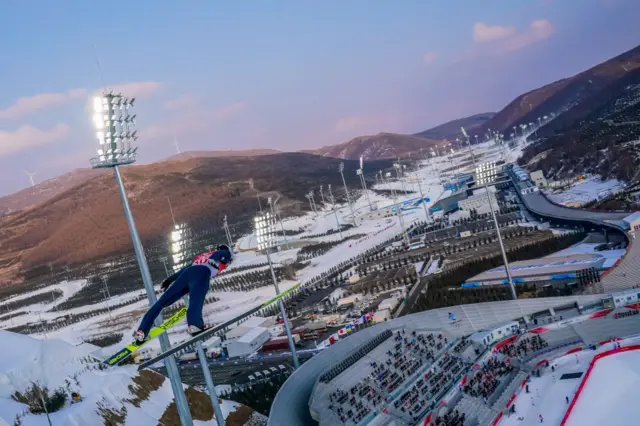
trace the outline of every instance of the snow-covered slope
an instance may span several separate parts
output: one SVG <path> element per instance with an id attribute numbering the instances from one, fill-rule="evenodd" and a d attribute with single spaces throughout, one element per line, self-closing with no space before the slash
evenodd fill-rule
<path id="1" fill-rule="evenodd" d="M 173 400 L 173 395 L 169 381 L 159 374 L 148 371 L 138 373 L 134 365 L 106 369 L 90 354 L 98 348 L 91 345 L 74 346 L 60 340 L 38 340 L 30 337 L 0 330 L 0 426 L 5 422 L 13 425 L 17 415 L 21 417 L 22 426 L 44 426 L 48 424 L 46 416 L 42 414 L 31 414 L 27 405 L 16 401 L 11 396 L 16 392 L 23 392 L 34 384 L 49 388 L 49 394 L 62 388 L 69 398 L 63 408 L 50 414 L 53 425 L 61 426 L 105 425 L 105 417 L 125 415 L 121 422 L 115 423 L 125 426 L 157 426 L 163 418 L 162 424 L 175 424 L 168 409 Z M 184 387 L 210 410 L 193 408 L 192 413 L 199 426 L 215 425 L 207 394 Z M 241 407 L 247 412 L 247 408 L 232 401 L 222 401 L 223 413 L 227 416 Z M 71 391 L 81 394 L 82 401 L 70 404 Z M 254 412 L 253 419 L 261 416 Z"/>

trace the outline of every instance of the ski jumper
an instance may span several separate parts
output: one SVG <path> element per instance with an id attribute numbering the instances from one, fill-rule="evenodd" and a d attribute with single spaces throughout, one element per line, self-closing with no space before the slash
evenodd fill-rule
<path id="1" fill-rule="evenodd" d="M 202 310 L 211 279 L 226 268 L 231 259 L 231 252 L 224 250 L 217 250 L 197 256 L 191 264 L 169 277 L 162 283 L 161 288 L 166 289 L 165 293 L 154 303 L 142 319 L 139 328 L 147 336 L 155 320 L 163 309 L 171 305 L 187 294 L 189 294 L 189 304 L 187 314 L 187 324 L 203 329 L 204 325 L 202 314 Z"/>

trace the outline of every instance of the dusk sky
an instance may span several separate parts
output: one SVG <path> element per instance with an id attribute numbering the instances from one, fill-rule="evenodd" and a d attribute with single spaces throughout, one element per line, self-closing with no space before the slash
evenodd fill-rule
<path id="1" fill-rule="evenodd" d="M 137 99 L 140 162 L 156 161 L 176 153 L 174 137 L 182 150 L 271 148 L 295 150 L 339 143 L 356 136 L 385 132 L 414 133 L 449 120 L 476 113 L 499 110 L 519 94 L 576 73 L 640 44 L 639 0 L 499 0 L 489 1 L 453 0 L 191 1 L 148 0 L 99 2 L 82 0 L 25 2 L 3 0 L 0 17 L 0 195 L 18 190 L 30 184 L 25 170 L 36 172 L 36 182 L 88 165 L 96 147 L 87 100 L 101 87 L 115 88 Z"/>

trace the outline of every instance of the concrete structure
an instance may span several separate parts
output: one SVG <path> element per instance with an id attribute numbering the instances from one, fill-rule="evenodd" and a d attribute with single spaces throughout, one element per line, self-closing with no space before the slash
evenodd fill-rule
<path id="1" fill-rule="evenodd" d="M 542 188 L 548 187 L 547 186 L 547 181 L 542 171 L 538 170 L 531 173 L 530 172 L 530 177 L 531 179 L 537 187 Z"/>
<path id="2" fill-rule="evenodd" d="M 291 375 L 278 392 L 272 406 L 268 423 L 269 426 L 294 425 L 317 425 L 318 423 L 311 415 L 314 403 L 314 391 L 318 386 L 317 381 L 321 374 L 346 359 L 361 347 L 367 344 L 386 330 L 395 330 L 405 327 L 413 328 L 421 325 L 431 330 L 444 330 L 449 336 L 458 337 L 489 328 L 497 324 L 503 324 L 514 319 L 564 305 L 589 305 L 600 301 L 602 295 L 588 295 L 584 296 L 526 299 L 463 305 L 426 311 L 383 322 L 361 330 L 337 342 L 307 361 Z"/>
<path id="3" fill-rule="evenodd" d="M 599 271 L 606 269 L 603 266 L 607 259 L 600 254 L 574 254 L 576 255 L 549 257 L 524 261 L 512 262 L 510 266 L 512 277 L 516 283 L 520 283 L 545 280 L 576 279 L 580 271 L 586 270 L 590 268 L 595 268 Z M 486 285 L 497 285 L 506 283 L 507 278 L 504 266 L 500 266 L 481 273 L 467 280 L 463 287 L 472 287 Z"/>
<path id="4" fill-rule="evenodd" d="M 481 190 L 484 192 L 479 194 L 471 196 L 465 199 L 458 202 L 458 205 L 461 210 L 469 211 L 474 210 L 481 214 L 481 213 L 490 212 L 490 206 L 489 197 L 491 197 L 491 204 L 494 211 L 499 211 L 499 207 L 495 193 L 489 192 L 488 197 L 485 190 Z"/>
<path id="5" fill-rule="evenodd" d="M 353 304 L 363 299 L 364 296 L 360 293 L 356 294 L 354 294 L 343 298 L 339 300 L 338 301 L 337 303 L 338 307 L 346 305 Z"/>
<path id="6" fill-rule="evenodd" d="M 261 327 L 255 327 L 242 336 L 232 341 L 227 344 L 227 353 L 230 358 L 250 355 L 260 349 L 263 344 L 269 340 L 270 340 L 271 336 L 268 329 Z"/>

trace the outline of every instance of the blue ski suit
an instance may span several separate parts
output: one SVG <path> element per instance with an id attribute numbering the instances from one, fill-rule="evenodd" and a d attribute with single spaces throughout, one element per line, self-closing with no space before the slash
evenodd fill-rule
<path id="1" fill-rule="evenodd" d="M 143 331 L 146 337 L 152 327 L 155 320 L 162 310 L 177 301 L 188 293 L 190 297 L 187 315 L 187 323 L 202 329 L 204 325 L 202 314 L 203 305 L 209 288 L 210 280 L 227 267 L 233 257 L 228 250 L 217 250 L 201 254 L 194 259 L 193 263 L 169 277 L 162 283 L 161 288 L 166 290 L 162 296 L 154 303 L 142 319 L 138 329 Z"/>

